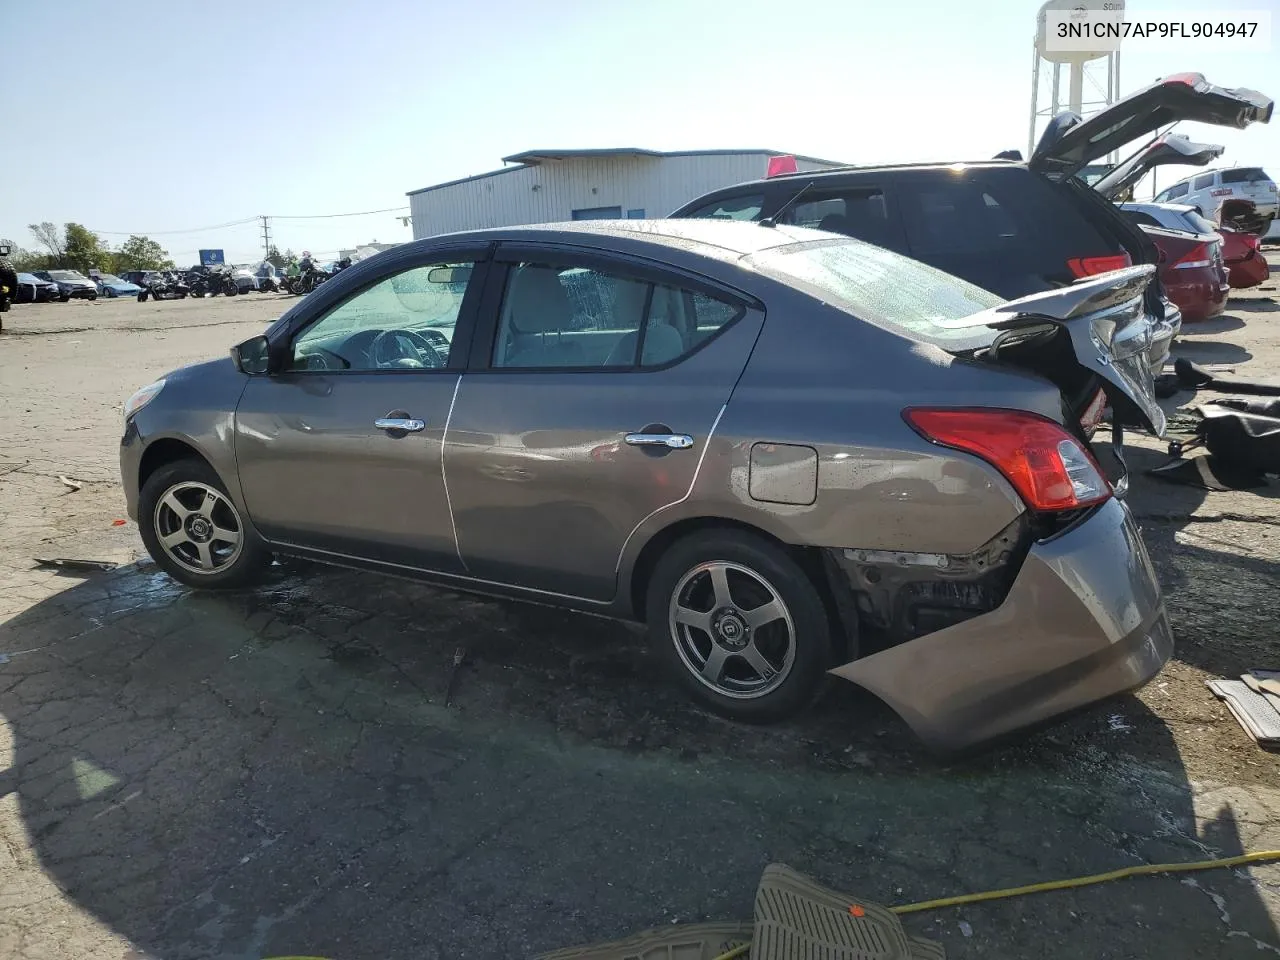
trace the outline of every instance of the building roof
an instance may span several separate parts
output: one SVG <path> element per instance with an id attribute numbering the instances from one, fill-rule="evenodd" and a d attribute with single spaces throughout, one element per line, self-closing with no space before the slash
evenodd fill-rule
<path id="1" fill-rule="evenodd" d="M 406 194 L 410 196 L 516 171 L 550 161 L 585 159 L 605 157 L 630 157 L 659 159 L 672 157 L 736 155 L 795 156 L 797 160 L 834 166 L 839 166 L 838 162 L 805 155 L 789 154 L 784 151 L 756 148 L 673 151 L 659 151 L 635 147 L 574 149 L 541 149 L 529 150 L 502 158 L 503 162 L 516 165 L 417 189 Z"/>

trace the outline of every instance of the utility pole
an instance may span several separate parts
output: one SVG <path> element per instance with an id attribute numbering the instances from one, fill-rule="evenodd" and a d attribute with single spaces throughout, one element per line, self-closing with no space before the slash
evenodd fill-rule
<path id="1" fill-rule="evenodd" d="M 269 217 L 264 215 L 259 218 L 261 220 L 264 249 L 264 259 L 269 258 L 271 245 L 270 236 L 270 230 Z"/>

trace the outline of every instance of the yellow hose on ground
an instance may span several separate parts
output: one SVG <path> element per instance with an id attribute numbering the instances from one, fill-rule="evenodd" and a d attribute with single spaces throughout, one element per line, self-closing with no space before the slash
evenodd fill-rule
<path id="1" fill-rule="evenodd" d="M 1280 850 L 1268 850 L 1212 860 L 1165 864 L 1142 864 L 1090 876 L 1051 881 L 1004 889 L 956 896 L 887 908 L 892 912 L 900 915 L 948 907 L 1093 885 L 1134 876 L 1199 871 L 1237 866 L 1246 864 L 1280 860 Z M 751 947 L 748 942 L 721 954 L 713 960 L 733 960 L 746 954 Z"/>
<path id="2" fill-rule="evenodd" d="M 1280 860 L 1280 850 L 1268 850 L 1212 860 L 1163 864 L 1142 864 L 1089 876 L 1044 882 L 1016 887 L 961 895 L 887 908 L 892 912 L 900 915 L 948 907 L 1093 885 L 1134 876 L 1200 871 L 1232 867 L 1246 864 Z M 749 952 L 749 942 L 718 955 L 714 960 L 735 960 Z M 267 958 L 263 960 L 328 960 L 321 957 L 287 956 Z"/>

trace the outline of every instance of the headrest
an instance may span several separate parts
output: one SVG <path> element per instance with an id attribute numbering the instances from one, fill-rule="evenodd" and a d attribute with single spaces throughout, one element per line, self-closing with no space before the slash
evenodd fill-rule
<path id="1" fill-rule="evenodd" d="M 510 296 L 512 326 L 521 333 L 539 333 L 566 329 L 573 312 L 572 304 L 558 277 L 558 272 L 555 268 L 536 265 L 525 265 L 518 268 L 513 278 Z"/>

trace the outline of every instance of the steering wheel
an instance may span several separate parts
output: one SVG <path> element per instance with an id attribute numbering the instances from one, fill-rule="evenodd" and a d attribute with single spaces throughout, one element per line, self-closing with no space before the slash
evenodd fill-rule
<path id="1" fill-rule="evenodd" d="M 445 362 L 431 343 L 421 335 L 412 331 L 401 329 L 391 329 L 379 333 L 370 344 L 369 354 L 375 367 L 382 368 L 440 368 L 445 366 Z"/>

